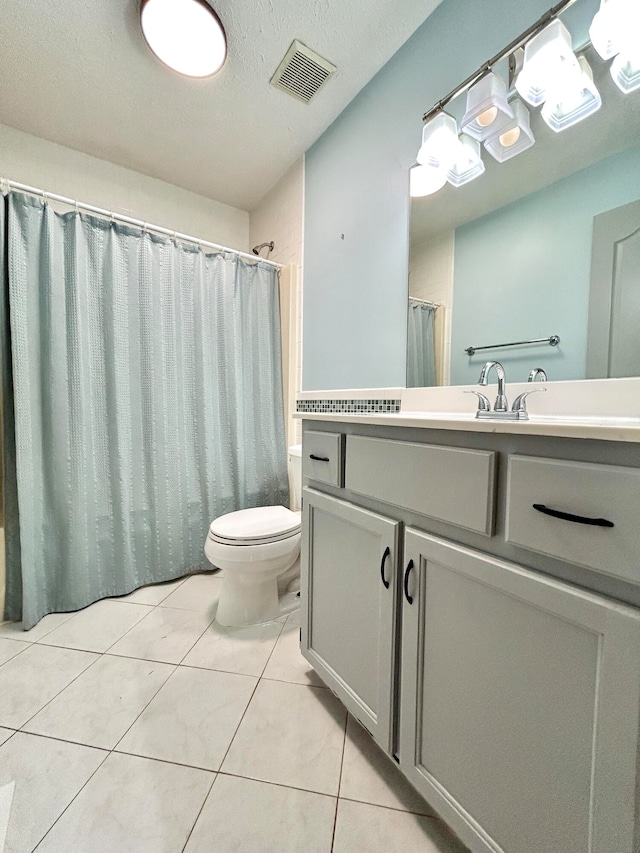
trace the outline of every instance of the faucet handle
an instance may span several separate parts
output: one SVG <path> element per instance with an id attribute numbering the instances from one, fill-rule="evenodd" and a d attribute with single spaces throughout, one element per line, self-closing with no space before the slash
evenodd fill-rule
<path id="1" fill-rule="evenodd" d="M 546 392 L 547 388 L 539 388 L 526 391 L 517 396 L 513 403 L 512 408 L 512 412 L 527 412 L 526 399 L 529 395 L 540 392 Z"/>
<path id="2" fill-rule="evenodd" d="M 478 398 L 478 411 L 491 411 L 491 405 L 489 399 L 485 395 L 480 392 L 473 390 L 467 390 L 462 393 L 469 394 L 475 394 Z"/>

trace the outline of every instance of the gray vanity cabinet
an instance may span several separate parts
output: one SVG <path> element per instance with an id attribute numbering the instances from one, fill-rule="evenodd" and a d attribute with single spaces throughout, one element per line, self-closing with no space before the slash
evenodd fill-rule
<path id="1" fill-rule="evenodd" d="M 634 844 L 635 797 L 640 709 L 640 612 L 499 559 L 409 528 L 405 535 L 405 564 L 410 566 L 403 593 L 402 632 L 400 763 L 405 775 L 475 851 L 518 853 L 630 853 L 639 849 Z"/>
<path id="2" fill-rule="evenodd" d="M 584 460 L 552 458 L 553 443 L 459 436 L 457 448 L 412 440 L 415 434 L 359 435 L 348 425 L 346 439 L 311 439 L 344 448 L 344 477 L 320 481 L 310 464 L 303 471 L 315 488 L 305 488 L 302 563 L 302 652 L 326 683 L 399 764 L 399 768 L 474 853 L 640 853 L 640 609 L 515 562 L 536 552 L 558 558 L 582 573 L 595 568 L 609 578 L 637 580 L 640 467 L 612 466 L 604 453 Z M 536 502 L 585 516 L 611 516 L 615 525 L 593 529 L 535 511 Z"/>
<path id="3" fill-rule="evenodd" d="M 301 596 L 306 605 L 302 620 L 301 642 L 304 654 L 325 682 L 369 731 L 385 750 L 391 750 L 392 724 L 394 641 L 400 523 L 311 489 L 303 491 L 304 522 L 302 550 L 306 569 L 301 579 Z"/>

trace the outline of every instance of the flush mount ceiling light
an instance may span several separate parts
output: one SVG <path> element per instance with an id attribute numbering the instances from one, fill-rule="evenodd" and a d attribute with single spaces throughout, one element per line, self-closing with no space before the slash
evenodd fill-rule
<path id="1" fill-rule="evenodd" d="M 512 119 L 505 117 L 500 122 L 496 122 L 492 134 L 484 143 L 486 149 L 497 161 L 502 163 L 521 153 L 531 147 L 535 141 L 530 125 L 530 115 L 528 110 L 522 102 L 516 98 L 511 104 L 514 115 Z"/>
<path id="2" fill-rule="evenodd" d="M 541 112 L 541 116 L 548 126 L 557 132 L 561 131 L 581 121 L 598 110 L 602 104 L 601 97 L 593 81 L 593 73 L 588 63 L 584 57 L 580 55 L 578 70 L 573 78 L 563 78 L 559 86 L 550 91 L 549 96 Z"/>
<path id="3" fill-rule="evenodd" d="M 444 112 L 440 112 L 423 126 L 422 144 L 416 158 L 419 165 L 440 167 L 446 172 L 454 163 L 458 150 L 458 134 L 457 123 L 454 117 Z"/>
<path id="4" fill-rule="evenodd" d="M 447 180 L 446 172 L 438 166 L 416 164 L 410 170 L 410 196 L 416 198 L 430 195 L 441 189 L 445 184 Z"/>
<path id="5" fill-rule="evenodd" d="M 577 58 L 573 52 L 571 34 L 557 17 L 540 32 L 526 43 L 523 67 L 515 82 L 516 89 L 523 99 L 533 106 L 538 106 L 544 103 L 551 88 L 558 85 L 562 79 L 575 74 L 578 64 Z"/>
<path id="6" fill-rule="evenodd" d="M 469 89 L 467 94 L 466 111 L 461 122 L 461 130 L 473 139 L 484 141 L 491 132 L 491 128 L 494 122 L 501 116 L 513 117 L 513 113 L 508 103 L 506 84 L 504 80 L 494 72 L 490 72 Z"/>
<path id="7" fill-rule="evenodd" d="M 453 187 L 459 187 L 482 175 L 485 171 L 485 167 L 481 157 L 480 147 L 480 143 L 476 140 L 465 134 L 461 134 L 459 138 L 457 155 L 454 163 L 447 173 L 447 180 Z"/>
<path id="8" fill-rule="evenodd" d="M 215 74 L 222 66 L 226 57 L 226 36 L 219 18 L 206 0 L 142 0 L 140 13 L 142 32 L 151 50 L 168 67 L 189 77 L 202 78 Z"/>

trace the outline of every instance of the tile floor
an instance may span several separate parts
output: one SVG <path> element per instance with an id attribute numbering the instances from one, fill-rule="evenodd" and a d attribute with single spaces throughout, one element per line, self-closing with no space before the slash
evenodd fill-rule
<path id="1" fill-rule="evenodd" d="M 299 615 L 248 629 L 224 629 L 213 622 L 221 579 L 210 573 L 141 589 L 124 598 L 101 601 L 77 613 L 47 616 L 29 633 L 12 624 L 0 625 L 0 787 L 16 782 L 4 853 L 127 853 L 212 853 L 281 853 L 407 853 L 464 853 L 465 849 L 449 832 L 318 678 L 298 652 Z"/>

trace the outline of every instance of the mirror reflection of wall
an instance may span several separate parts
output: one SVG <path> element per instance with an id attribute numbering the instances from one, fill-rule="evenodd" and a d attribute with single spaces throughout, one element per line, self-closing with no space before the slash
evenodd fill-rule
<path id="1" fill-rule="evenodd" d="M 409 318 L 407 387 L 449 384 L 451 340 L 451 312 L 453 293 L 453 266 L 454 236 L 452 231 L 423 241 L 411 246 L 409 277 Z M 430 338 L 425 334 L 421 334 L 422 329 L 430 324 L 434 328 Z M 432 368 L 427 367 L 432 362 Z"/>
<path id="2" fill-rule="evenodd" d="M 543 122 L 539 110 L 531 109 L 531 126 L 536 142 L 532 147 L 507 162 L 497 163 L 483 151 L 486 173 L 459 189 L 448 184 L 434 195 L 412 199 L 409 295 L 442 304 L 436 314 L 436 384 L 475 384 L 484 361 L 497 358 L 505 365 L 510 381 L 526 381 L 532 367 L 542 367 L 552 380 L 640 374 L 640 346 L 638 360 L 620 354 L 633 341 L 635 317 L 640 337 L 640 236 L 631 225 L 622 240 L 604 250 L 608 258 L 625 257 L 624 288 L 610 267 L 604 274 L 609 282 L 601 287 L 593 283 L 592 254 L 595 250 L 594 227 L 604 213 L 621 209 L 640 198 L 640 90 L 624 96 L 612 81 L 608 66 L 589 45 L 584 51 L 602 96 L 602 109 L 588 119 L 557 134 Z M 544 338 L 559 335 L 559 346 L 539 345 L 484 350 L 469 356 L 465 348 Z M 446 108 L 459 121 L 465 109 L 465 96 L 460 96 Z M 615 318 L 625 318 L 625 326 L 609 331 Z M 597 363 L 587 354 L 595 349 L 599 352 Z"/>

